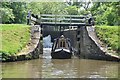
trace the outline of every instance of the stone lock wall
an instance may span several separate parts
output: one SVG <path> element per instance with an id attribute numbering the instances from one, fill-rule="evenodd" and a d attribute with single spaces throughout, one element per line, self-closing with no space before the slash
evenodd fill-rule
<path id="1" fill-rule="evenodd" d="M 95 29 L 91 27 L 90 30 L 88 25 L 88 27 L 82 26 L 83 27 L 78 27 L 77 34 L 77 43 L 78 53 L 80 58 L 92 59 L 105 60 L 116 61 L 120 61 L 120 58 L 118 57 L 117 57 L 107 54 L 108 53 L 104 51 L 100 45 L 100 44 L 97 43 L 95 38 L 93 37 L 95 37 L 94 32 L 93 30 Z"/>

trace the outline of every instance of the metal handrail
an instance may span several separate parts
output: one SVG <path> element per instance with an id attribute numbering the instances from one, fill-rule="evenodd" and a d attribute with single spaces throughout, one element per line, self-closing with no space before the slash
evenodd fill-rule
<path id="1" fill-rule="evenodd" d="M 85 19 L 75 19 L 69 18 L 71 19 L 67 18 L 57 18 L 58 19 L 56 20 L 56 18 L 45 18 L 41 18 L 41 20 L 55 20 L 55 21 L 59 20 L 63 20 L 67 21 L 71 20 L 72 21 L 85 21 Z"/>
<path id="2" fill-rule="evenodd" d="M 60 16 L 65 17 L 78 17 L 85 18 L 87 16 L 81 15 L 56 15 L 57 17 L 62 17 Z M 55 15 L 51 14 L 41 14 L 41 17 L 46 17 L 44 16 L 50 17 L 54 17 Z"/>

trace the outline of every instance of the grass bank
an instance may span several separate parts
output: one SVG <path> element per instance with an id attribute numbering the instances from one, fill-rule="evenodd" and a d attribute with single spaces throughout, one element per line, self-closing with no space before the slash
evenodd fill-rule
<path id="1" fill-rule="evenodd" d="M 118 30 L 119 26 L 108 26 L 102 25 L 104 26 L 96 26 L 96 29 L 97 35 L 102 42 L 106 44 L 109 50 L 113 50 L 116 51 L 120 56 L 120 51 L 119 38 L 119 30 L 118 32 L 119 28 Z"/>
<path id="2" fill-rule="evenodd" d="M 12 55 L 16 54 L 22 49 L 23 49 L 28 42 L 30 38 L 30 26 L 23 24 L 0 24 L 0 28 L 3 30 L 0 30 L 0 32 L 2 35 L 1 40 L 2 44 L 2 48 L 0 49 L 0 53 L 3 53 L 7 55 Z"/>

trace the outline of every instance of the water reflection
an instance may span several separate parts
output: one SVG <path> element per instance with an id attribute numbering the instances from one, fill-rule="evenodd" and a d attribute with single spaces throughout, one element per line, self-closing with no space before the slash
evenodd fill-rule
<path id="1" fill-rule="evenodd" d="M 2 64 L 2 77 L 5 78 L 37 78 L 41 77 L 41 70 L 42 68 L 41 67 L 42 61 L 39 59 L 36 60 L 24 61 L 15 62 L 5 63 Z"/>
<path id="2" fill-rule="evenodd" d="M 43 63 L 44 65 L 42 67 L 42 77 L 45 78 L 118 78 L 118 65 L 119 67 L 118 63 L 109 62 L 105 61 L 87 60 L 83 59 L 79 60 L 80 59 L 74 59 L 60 60 L 58 59 L 54 60 L 48 59 L 50 60 L 43 59 Z"/>
<path id="3" fill-rule="evenodd" d="M 2 63 L 2 74 L 4 78 L 118 78 L 118 68 L 120 65 L 119 63 L 115 62 L 104 61 L 92 60 L 88 60 L 75 58 L 71 59 L 52 59 L 51 60 L 50 55 L 51 54 L 43 54 L 43 59 L 38 59 L 26 61 L 13 62 L 7 63 Z M 47 53 L 50 51 L 47 49 L 46 53 L 47 51 Z M 48 55 L 50 56 L 48 57 L 47 57 Z"/>
<path id="4" fill-rule="evenodd" d="M 71 64 L 73 63 L 72 60 L 69 59 L 65 60 L 60 60 L 56 59 L 52 60 L 51 59 L 47 60 L 48 62 L 49 60 L 49 64 L 45 62 L 47 61 L 46 60 L 45 58 L 43 61 L 44 66 L 42 66 L 43 69 L 42 70 L 43 74 L 42 72 L 42 77 L 45 78 L 45 77 L 54 78 L 64 78 L 62 77 L 67 78 L 74 78 L 75 77 L 77 73 L 76 74 L 77 71 L 76 70 L 78 69 L 74 68 L 75 67 Z M 49 76 L 46 76 L 47 75 Z"/>

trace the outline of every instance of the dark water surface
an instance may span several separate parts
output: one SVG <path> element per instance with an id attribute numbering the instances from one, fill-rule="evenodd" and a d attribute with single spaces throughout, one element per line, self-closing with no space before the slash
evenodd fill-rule
<path id="1" fill-rule="evenodd" d="M 68 59 L 52 59 L 50 58 L 50 54 L 46 54 L 50 52 L 48 51 L 50 50 L 46 49 L 44 50 L 44 54 L 41 56 L 45 59 L 38 59 L 26 61 L 11 62 L 7 63 L 2 63 L 2 77 L 5 78 L 117 78 L 119 77 L 118 72 L 119 74 L 119 70 L 118 68 L 120 65 L 120 64 L 116 62 L 104 61 L 94 60 L 80 59 L 76 58 Z"/>

